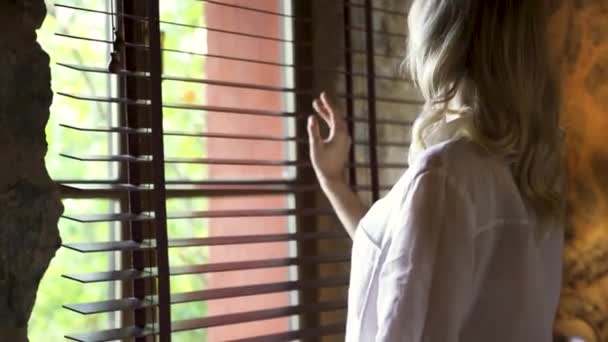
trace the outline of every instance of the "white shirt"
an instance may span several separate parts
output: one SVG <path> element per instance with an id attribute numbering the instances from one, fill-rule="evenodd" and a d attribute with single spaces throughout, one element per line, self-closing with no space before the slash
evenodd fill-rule
<path id="1" fill-rule="evenodd" d="M 561 227 L 555 227 L 538 239 L 538 220 L 528 210 L 514 182 L 506 162 L 489 154 L 468 139 L 453 139 L 436 145 L 421 153 L 388 194 L 375 203 L 359 224 L 354 237 L 349 293 L 346 341 L 385 342 L 551 342 L 552 328 L 560 292 L 562 262 L 563 236 Z"/>

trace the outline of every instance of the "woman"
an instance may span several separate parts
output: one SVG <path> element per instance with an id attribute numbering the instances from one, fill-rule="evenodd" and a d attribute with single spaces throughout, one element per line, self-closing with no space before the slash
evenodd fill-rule
<path id="1" fill-rule="evenodd" d="M 312 162 L 321 185 L 353 242 L 346 341 L 519 342 L 551 342 L 552 326 L 560 292 L 562 237 L 561 134 L 558 123 L 558 91 L 548 61 L 545 0 L 414 0 L 407 23 L 410 33 L 406 63 L 427 104 L 414 124 L 409 159 L 410 167 L 387 195 L 367 210 L 347 184 L 344 173 L 350 142 L 345 121 L 323 94 L 314 103 L 315 112 L 330 126 L 329 138 L 322 140 L 316 117 L 309 118 L 310 151 Z"/>

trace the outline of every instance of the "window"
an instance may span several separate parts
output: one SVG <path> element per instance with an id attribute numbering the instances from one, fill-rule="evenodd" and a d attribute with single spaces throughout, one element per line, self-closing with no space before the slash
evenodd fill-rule
<path id="1" fill-rule="evenodd" d="M 52 178 L 63 183 L 111 183 L 119 176 L 117 164 L 106 162 L 97 162 L 90 165 L 62 156 L 76 154 L 104 155 L 115 154 L 118 148 L 118 141 L 115 135 L 103 132 L 91 132 L 86 134 L 63 126 L 104 127 L 116 126 L 118 109 L 110 103 L 80 101 L 59 94 L 58 92 L 75 94 L 84 93 L 102 97 L 116 97 L 117 79 L 114 75 L 95 73 L 85 73 L 72 69 L 67 65 L 103 65 L 107 63 L 110 45 L 89 41 L 80 41 L 76 44 L 70 42 L 69 36 L 78 35 L 85 31 L 92 37 L 104 40 L 112 40 L 109 17 L 89 12 L 81 12 L 58 6 L 52 6 L 49 2 L 48 15 L 43 26 L 38 32 L 38 40 L 51 57 L 52 85 L 56 91 L 46 132 L 49 149 L 46 160 L 47 168 Z M 87 254 L 85 258 L 75 258 L 75 252 L 67 248 L 61 248 L 53 260 L 40 286 L 29 329 L 29 337 L 31 341 L 60 340 L 74 326 L 74 313 L 61 308 L 62 304 L 100 301 L 120 297 L 120 288 L 108 283 L 96 283 L 85 286 L 60 276 L 72 272 L 94 272 L 120 268 L 120 255 L 116 253 L 101 253 Z M 85 229 L 78 223 L 64 218 L 58 223 L 63 242 L 77 243 L 118 240 L 120 235 L 119 225 L 112 222 L 91 223 Z M 109 213 L 120 211 L 118 198 L 77 193 L 73 193 L 64 203 L 66 215 L 77 213 Z M 108 329 L 120 325 L 120 316 L 113 313 L 103 313 L 98 315 L 85 316 L 78 324 L 85 329 L 92 330 Z M 108 12 L 109 7 L 97 0 L 80 1 L 82 6 Z"/>
<path id="2" fill-rule="evenodd" d="M 383 98 L 375 92 L 379 82 L 404 82 L 395 77 L 376 74 L 374 57 L 395 60 L 374 50 L 373 36 L 390 36 L 371 28 L 372 12 L 383 13 L 382 9 L 372 8 L 370 1 L 326 5 L 348 14 L 328 31 L 345 43 L 336 65 L 325 65 L 315 55 L 319 38 L 313 20 L 320 10 L 307 1 L 272 0 L 268 1 L 189 0 L 127 1 L 64 0 L 49 6 L 49 16 L 38 37 L 52 57 L 55 98 L 48 130 L 50 150 L 47 162 L 53 178 L 63 185 L 66 212 L 59 226 L 64 244 L 41 285 L 30 329 L 30 339 L 114 340 L 153 335 L 178 341 L 271 340 L 301 339 L 342 333 L 344 327 L 345 291 L 348 280 L 349 240 L 326 203 L 322 200 L 310 166 L 305 125 L 311 102 L 318 89 L 330 87 L 319 75 L 339 81 L 337 96 L 346 111 L 355 140 L 349 170 L 352 186 L 371 200 L 388 188 L 382 180 L 385 171 L 393 175 L 407 165 L 397 162 L 379 162 L 385 148 L 402 150 L 406 142 L 383 139 L 381 125 L 409 127 L 411 121 L 388 119 L 374 113 L 387 102 L 393 106 L 415 106 L 419 103 Z M 110 53 L 118 51 L 118 68 L 109 72 Z M 55 316 L 53 323 L 38 318 Z M 363 26 L 350 22 L 363 18 Z"/>

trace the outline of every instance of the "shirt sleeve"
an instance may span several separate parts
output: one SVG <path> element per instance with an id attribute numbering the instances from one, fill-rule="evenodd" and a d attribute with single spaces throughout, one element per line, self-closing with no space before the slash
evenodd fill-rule
<path id="1" fill-rule="evenodd" d="M 394 220 L 389 226 L 392 241 L 385 260 L 381 267 L 379 278 L 379 293 L 377 305 L 378 329 L 375 342 L 395 342 L 399 341 L 416 342 L 456 342 L 461 329 L 472 286 L 474 253 L 469 232 L 474 224 L 470 201 L 445 174 L 438 171 L 426 171 L 416 176 L 400 206 L 398 219 Z"/>

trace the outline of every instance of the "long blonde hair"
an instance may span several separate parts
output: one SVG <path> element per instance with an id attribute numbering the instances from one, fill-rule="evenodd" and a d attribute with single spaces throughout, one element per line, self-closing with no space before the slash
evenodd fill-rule
<path id="1" fill-rule="evenodd" d="M 417 151 L 416 146 L 426 148 L 429 144 L 426 138 L 429 129 L 435 129 L 444 123 L 450 101 L 457 97 L 462 106 L 461 110 L 471 117 L 472 125 L 467 134 L 472 140 L 494 153 L 502 156 L 509 161 L 514 179 L 522 195 L 543 219 L 561 217 L 563 211 L 561 146 L 562 134 L 559 125 L 559 86 L 553 69 L 549 64 L 547 25 L 549 12 L 545 0 L 414 0 L 409 13 L 408 22 L 409 32 L 407 57 L 404 63 L 426 101 L 425 109 L 415 123 L 412 132 L 412 151 Z"/>

